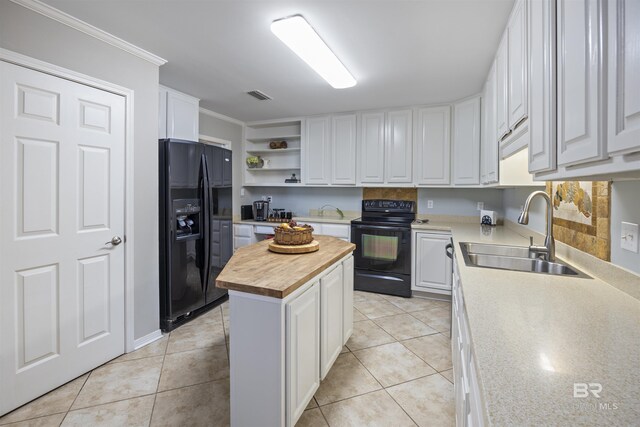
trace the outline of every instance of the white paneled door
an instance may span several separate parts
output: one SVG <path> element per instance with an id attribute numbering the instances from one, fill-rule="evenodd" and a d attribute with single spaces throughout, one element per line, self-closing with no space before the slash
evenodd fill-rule
<path id="1" fill-rule="evenodd" d="M 120 96 L 36 71 L 0 61 L 0 269 L 0 415 L 11 410 L 123 353 L 124 349 L 124 244 L 118 244 L 118 240 L 124 240 L 124 153 L 125 99 Z"/>

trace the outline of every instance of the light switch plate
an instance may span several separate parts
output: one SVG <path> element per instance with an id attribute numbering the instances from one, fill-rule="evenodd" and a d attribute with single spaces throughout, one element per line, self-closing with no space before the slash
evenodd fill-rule
<path id="1" fill-rule="evenodd" d="M 484 203 L 482 202 L 477 202 L 477 210 L 481 211 L 482 210 L 484 209 Z"/>
<path id="2" fill-rule="evenodd" d="M 639 248 L 638 241 L 638 233 L 639 229 L 638 224 L 635 224 L 626 222 L 622 222 L 621 229 L 621 247 L 622 249 L 636 253 L 638 253 Z"/>
<path id="3" fill-rule="evenodd" d="M 427 208 L 430 209 L 434 208 L 433 207 L 433 200 L 428 200 L 427 204 Z"/>

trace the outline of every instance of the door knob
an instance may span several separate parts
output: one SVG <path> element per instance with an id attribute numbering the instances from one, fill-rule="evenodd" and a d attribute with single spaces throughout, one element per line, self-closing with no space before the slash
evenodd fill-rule
<path id="1" fill-rule="evenodd" d="M 122 239 L 118 236 L 114 236 L 111 240 L 105 243 L 105 245 L 110 244 L 114 246 L 116 246 L 122 243 Z"/>

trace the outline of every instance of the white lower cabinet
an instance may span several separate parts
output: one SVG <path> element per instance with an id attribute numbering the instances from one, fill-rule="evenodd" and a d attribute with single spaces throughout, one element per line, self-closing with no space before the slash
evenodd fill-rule
<path id="1" fill-rule="evenodd" d="M 348 255 L 331 265 L 321 273 L 283 299 L 279 299 L 236 291 L 229 291 L 230 303 L 230 322 L 234 331 L 230 344 L 231 426 L 258 426 L 291 427 L 295 425 L 318 389 L 321 380 L 326 376 L 353 330 L 353 255 Z"/>
<path id="2" fill-rule="evenodd" d="M 413 231 L 413 235 L 412 284 L 412 290 L 424 291 L 434 293 L 447 294 L 451 294 L 451 260 L 447 256 L 445 250 L 446 246 L 450 243 L 451 234 L 447 233 Z"/>
<path id="3" fill-rule="evenodd" d="M 286 356 L 288 360 L 287 367 L 287 405 L 292 418 L 297 420 L 301 415 L 318 388 L 320 383 L 320 353 L 321 349 L 320 340 L 320 312 L 321 308 L 320 299 L 320 285 L 316 282 L 309 289 L 286 306 Z"/>
<path id="4" fill-rule="evenodd" d="M 244 224 L 234 224 L 233 229 L 233 246 L 234 252 L 239 248 L 245 246 L 255 243 L 255 239 L 252 227 L 252 225 Z"/>
<path id="5" fill-rule="evenodd" d="M 452 293 L 452 332 L 451 345 L 454 376 L 454 388 L 456 419 L 456 426 L 460 427 L 477 426 L 484 426 L 484 419 L 482 398 L 476 372 L 474 355 L 472 350 L 469 329 L 461 287 L 461 283 L 456 263 L 454 258 Z"/>
<path id="6" fill-rule="evenodd" d="M 320 353 L 320 379 L 325 378 L 340 352 L 343 346 L 343 332 L 344 296 L 343 273 L 342 265 L 339 265 L 321 279 L 320 283 L 321 307 L 321 317 L 320 334 L 321 338 Z"/>

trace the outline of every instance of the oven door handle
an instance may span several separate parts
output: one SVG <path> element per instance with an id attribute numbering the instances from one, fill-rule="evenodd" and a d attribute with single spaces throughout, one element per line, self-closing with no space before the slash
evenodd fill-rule
<path id="1" fill-rule="evenodd" d="M 397 227 L 389 226 L 381 226 L 359 225 L 352 225 L 352 227 L 359 229 L 369 229 L 374 231 L 379 230 L 402 231 L 400 232 L 410 231 L 410 228 Z"/>
<path id="2" fill-rule="evenodd" d="M 448 243 L 445 248 L 446 254 L 450 259 L 453 259 L 453 245 L 452 243 Z"/>

